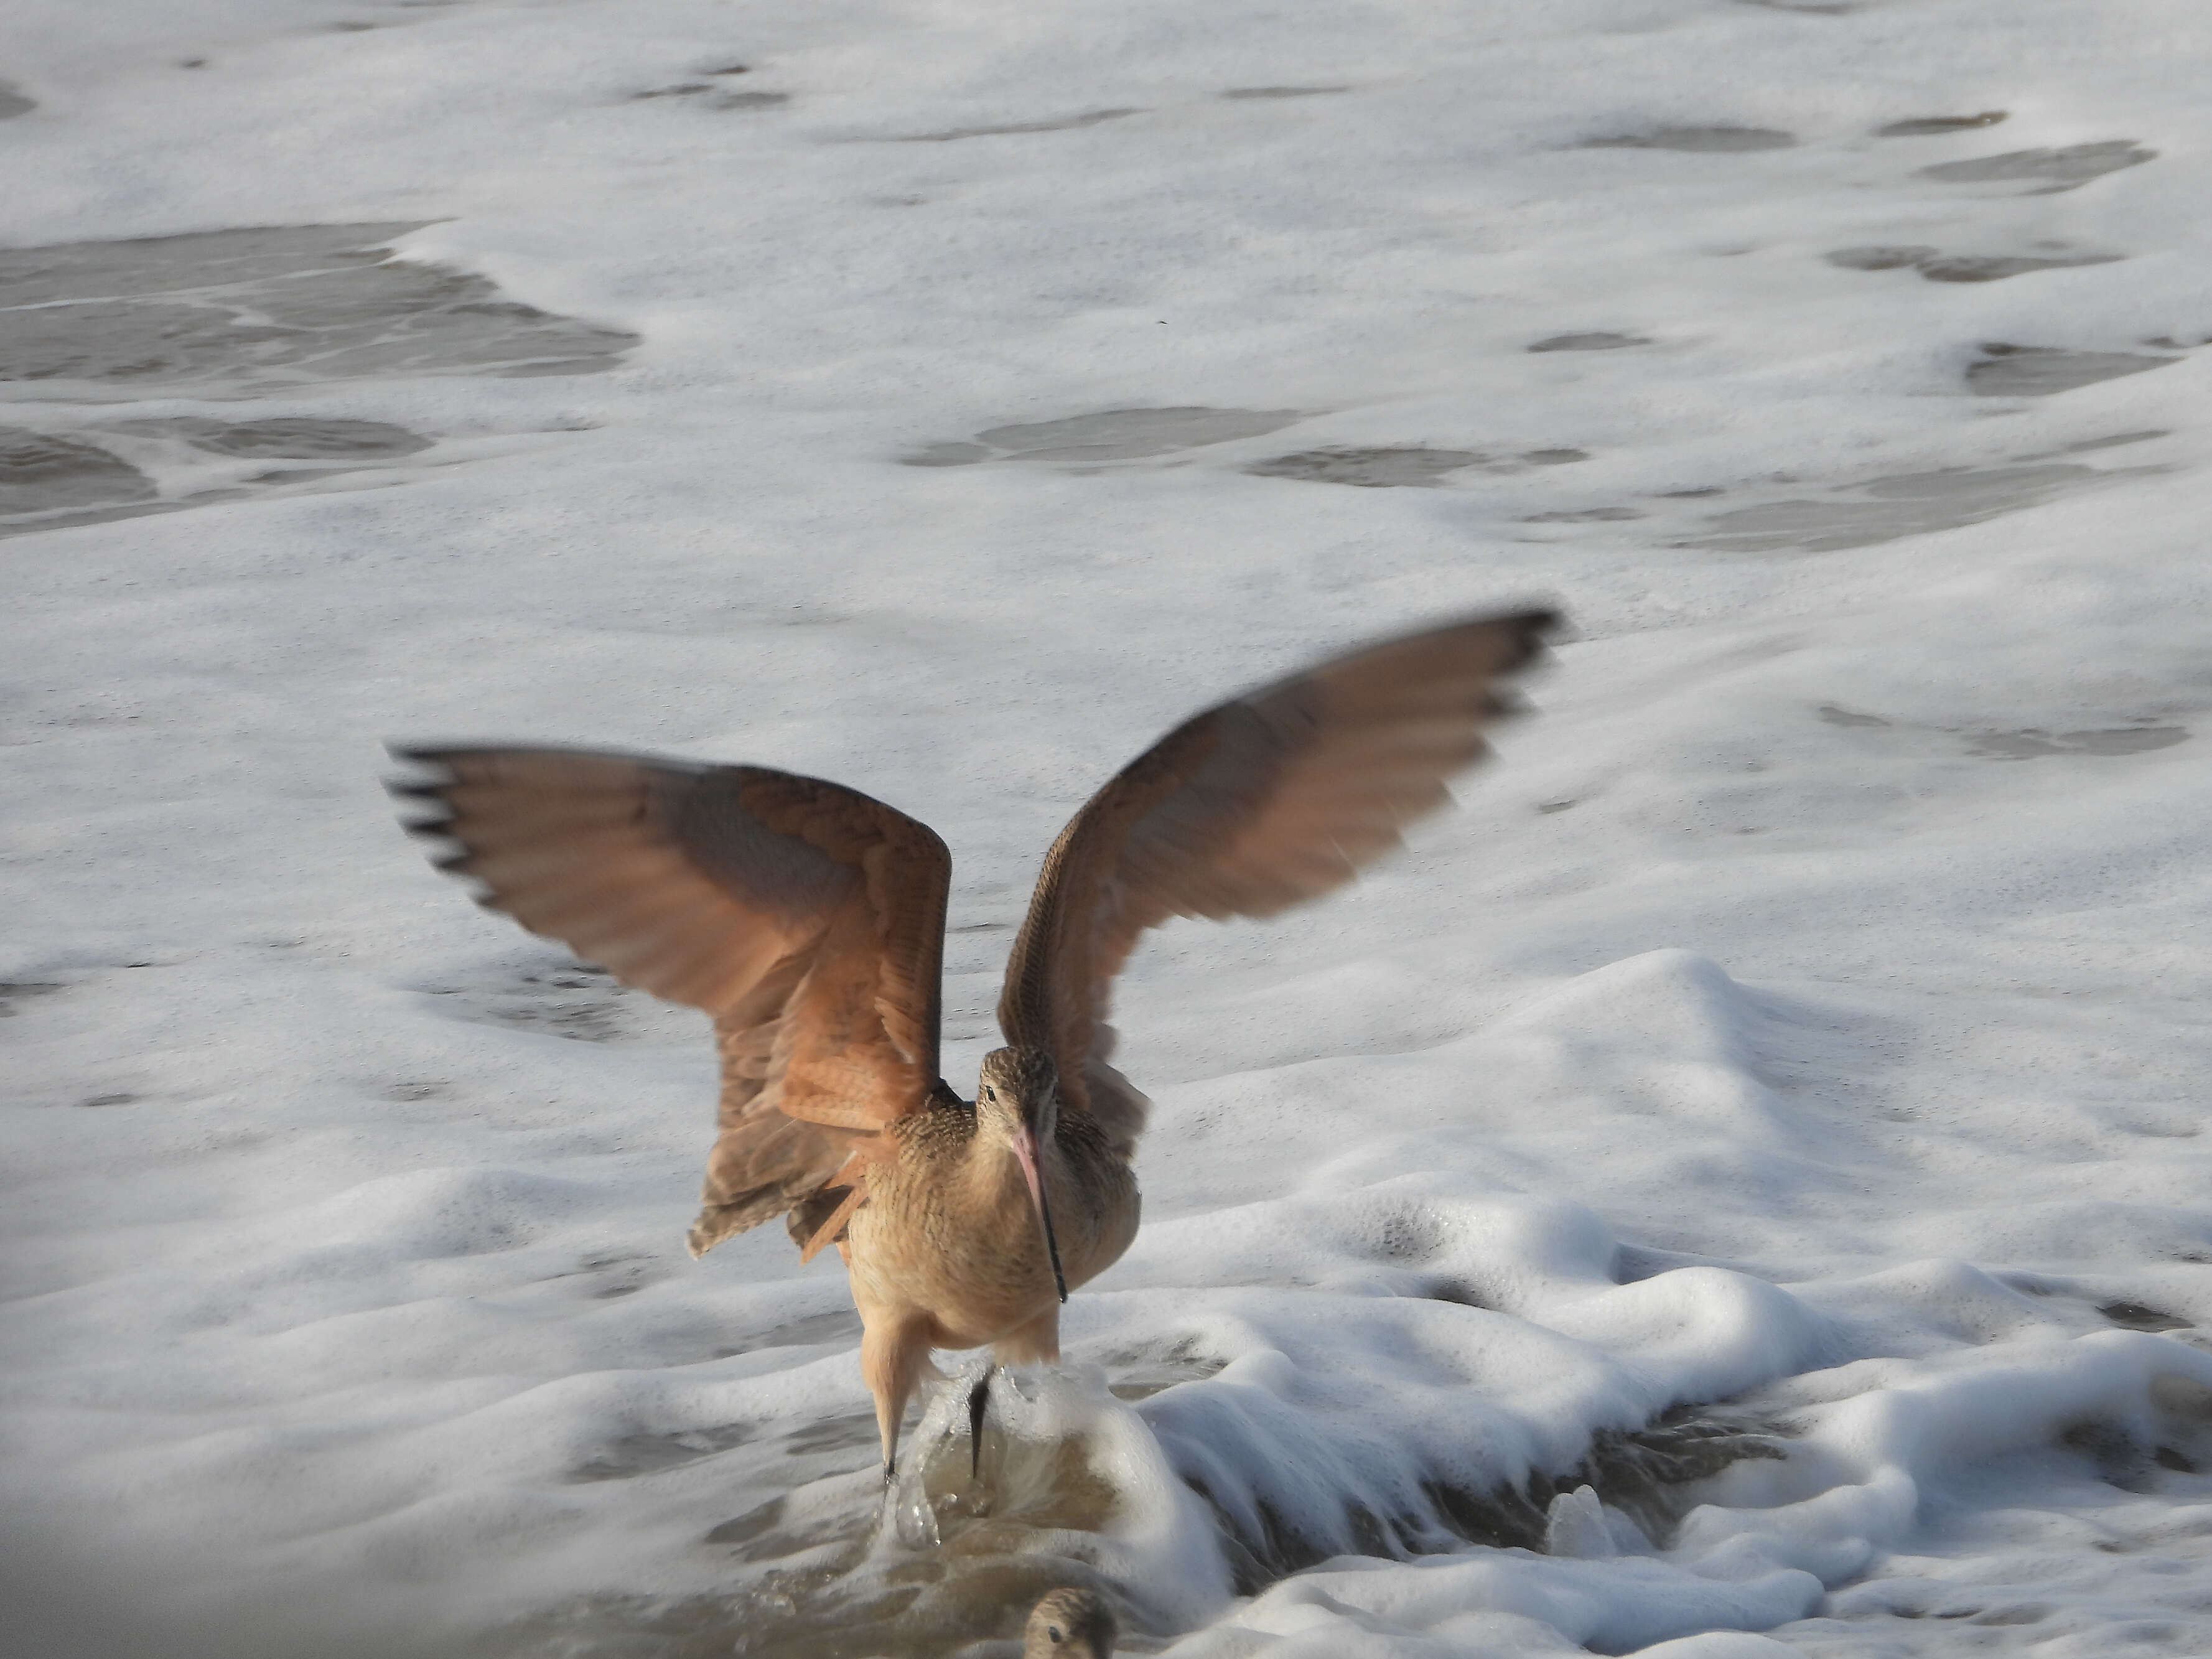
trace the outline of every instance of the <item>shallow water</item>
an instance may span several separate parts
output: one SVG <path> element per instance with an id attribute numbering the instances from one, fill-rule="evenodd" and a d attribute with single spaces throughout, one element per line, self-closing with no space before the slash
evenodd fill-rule
<path id="1" fill-rule="evenodd" d="M 724 1593 L 665 1598 L 618 1596 L 580 1599 L 481 1638 L 477 1650 L 490 1655 L 556 1653 L 569 1659 L 738 1653 L 763 1659 L 835 1659 L 866 1655 L 934 1659 L 1015 1636 L 1029 1606 L 1047 1589 L 1071 1583 L 1098 1588 L 1118 1605 L 1129 1652 L 1151 1651 L 1171 1621 L 1139 1578 L 1116 1577 L 1115 1536 L 1127 1499 L 1107 1473 L 1115 1455 L 1083 1430 L 1040 1435 L 1026 1417 L 1014 1434 L 995 1416 L 986 1425 L 979 1474 L 970 1474 L 963 1373 L 907 1441 L 908 1472 L 891 1494 L 879 1492 L 870 1455 L 845 1474 L 804 1463 L 801 1482 L 708 1529 L 699 1546 L 720 1556 L 736 1583 Z M 1787 1437 L 1752 1413 L 1679 1407 L 1637 1431 L 1601 1432 L 1576 1466 L 1494 1489 L 1431 1481 L 1412 1509 L 1386 1516 L 1353 1504 L 1340 1518 L 1348 1533 L 1312 1532 L 1315 1516 L 1212 1498 L 1196 1470 L 1182 1475 L 1200 1498 L 1238 1594 L 1254 1595 L 1358 1540 L 1360 1553 L 1401 1559 L 1468 1547 L 1559 1553 L 1574 1544 L 1560 1529 L 1561 1499 L 1584 1487 L 1632 1534 L 1658 1543 L 1671 1538 L 1698 1486 L 1741 1460 L 1782 1458 Z M 568 1477 L 583 1483 L 649 1476 L 726 1453 L 754 1438 L 750 1425 L 623 1437 Z M 787 1458 L 873 1452 L 873 1421 L 864 1413 L 828 1421 L 786 1440 Z M 1109 1389 L 1115 1400 L 1140 1400 L 1214 1374 L 1219 1364 L 1171 1360 L 1128 1368 Z M 758 1467 L 727 1478 L 754 1499 L 766 1489 Z M 1001 1375 L 996 1394 L 1031 1387 Z M 1066 1394 L 1066 1383 L 1045 1378 L 1048 1394 Z"/>
<path id="2" fill-rule="evenodd" d="M 1595 149 L 1623 148 L 1660 149 L 1698 153 L 1741 153 L 1795 147 L 1798 140 L 1788 132 L 1768 128 L 1720 126 L 1665 127 L 1644 134 L 1589 140 L 1583 147 Z"/>
<path id="3" fill-rule="evenodd" d="M 1585 331 L 1551 336 L 1534 343 L 1525 349 L 1532 353 L 1610 350 L 1651 343 L 1650 340 L 1633 335 L 1607 331 Z"/>
<path id="4" fill-rule="evenodd" d="M 141 398 L 189 388 L 206 395 L 240 396 L 257 388 L 368 376 L 430 374 L 568 374 L 606 370 L 637 340 L 633 334 L 554 315 L 506 298 L 484 277 L 392 258 L 386 245 L 422 225 L 417 222 L 259 228 L 0 251 L 0 383 L 46 399 Z"/>
<path id="5" fill-rule="evenodd" d="M 1237 88 L 1225 90 L 1218 95 L 1228 100 L 1271 100 L 1327 95 L 1349 92 L 1352 88 L 1346 85 L 1314 85 L 1310 86 L 1264 86 Z"/>
<path id="6" fill-rule="evenodd" d="M 1953 183 L 2010 181 L 2036 181 L 2047 194 L 2075 188 L 2107 173 L 2148 163 L 2156 158 L 2159 153 L 2130 139 L 2094 142 L 2054 149 L 2030 149 L 1981 157 L 1928 165 L 1918 170 L 1922 176 Z"/>
<path id="7" fill-rule="evenodd" d="M 173 511 L 278 491 L 362 487 L 393 479 L 378 470 L 434 447 L 438 441 L 392 422 L 335 414 L 286 415 L 239 420 L 186 414 L 90 420 L 91 409 L 181 393 L 224 401 L 356 379 L 463 373 L 520 375 L 584 374 L 612 368 L 637 337 L 560 317 L 508 300 L 483 277 L 393 260 L 382 246 L 420 225 L 408 222 L 243 229 L 109 242 L 63 244 L 0 252 L 0 396 L 43 404 L 42 427 L 0 428 L 0 536 L 14 536 Z M 82 406 L 76 419 L 55 413 L 55 404 Z M 221 462 L 279 463 L 252 470 Z"/>
<path id="8" fill-rule="evenodd" d="M 389 422 L 336 417 L 284 416 L 237 422 L 200 416 L 160 416 L 66 424 L 60 431 L 0 427 L 0 537 L 167 512 L 280 491 L 374 483 L 383 465 L 434 447 L 434 441 Z"/>
<path id="9" fill-rule="evenodd" d="M 1966 116 L 1954 116 L 1913 118 L 1890 122 L 1876 129 L 1875 136 L 1885 137 L 1913 137 L 1943 136 L 1992 126 L 2008 119 L 2008 111 L 1989 111 Z"/>
<path id="10" fill-rule="evenodd" d="M 972 465 L 991 459 L 1060 465 L 1081 465 L 1150 458 L 1264 434 L 1306 418 L 1300 411 L 1184 407 L 1115 409 L 1040 422 L 1006 424 L 980 431 L 973 442 L 939 442 L 902 458 L 906 465 L 934 467 Z"/>
<path id="11" fill-rule="evenodd" d="M 1931 246 L 1912 245 L 1860 246 L 1835 250 L 1824 256 L 1827 262 L 1841 268 L 1868 270 L 1914 269 L 1929 281 L 1953 283 L 1990 282 L 2037 271 L 2114 263 L 2124 256 L 2112 254 L 1984 255 L 1977 256 L 1947 255 Z"/>
<path id="12" fill-rule="evenodd" d="M 151 481 L 132 466 L 100 447 L 15 427 L 0 427 L 0 520 L 15 515 L 75 511 L 148 500 L 156 493 Z"/>
<path id="13" fill-rule="evenodd" d="M 1113 107 L 1033 120 L 957 128 L 943 131 L 904 136 L 895 142 L 918 143 L 945 143 L 982 137 L 1077 131 L 1144 112 L 1136 107 Z"/>
<path id="14" fill-rule="evenodd" d="M 1478 452 L 1408 447 L 1324 449 L 1289 454 L 1248 465 L 1243 470 L 1251 475 L 1369 487 L 1431 487 L 1453 472 L 1485 463 L 1489 459 Z"/>
<path id="15" fill-rule="evenodd" d="M 2176 357 L 2128 353 L 2081 351 L 2061 348 L 2017 345 L 1998 343 L 1984 345 L 1984 358 L 1971 365 L 1966 374 L 1968 389 L 1981 396 L 2047 397 L 2104 381 L 2167 367 L 2183 360 Z"/>
<path id="16" fill-rule="evenodd" d="M 1954 528 L 2030 507 L 2067 493 L 2106 485 L 2122 477 L 2079 464 L 2050 463 L 1899 475 L 1871 480 L 1826 499 L 1790 499 L 1735 508 L 1711 517 L 1705 532 L 1681 544 L 1690 547 L 1753 552 L 1794 548 L 1809 551 L 1834 551 Z"/>

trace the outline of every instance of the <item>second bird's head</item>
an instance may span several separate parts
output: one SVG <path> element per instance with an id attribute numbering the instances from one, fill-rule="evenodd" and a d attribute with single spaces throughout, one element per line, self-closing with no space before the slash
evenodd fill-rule
<path id="1" fill-rule="evenodd" d="M 1057 1068 L 1050 1054 L 1040 1048 L 1011 1045 L 988 1053 L 981 1062 L 976 1105 L 979 1128 L 1010 1146 L 1020 1164 L 1036 1212 L 1060 1298 L 1066 1296 L 1043 1179 L 1042 1157 L 1051 1146 L 1058 1121 Z"/>

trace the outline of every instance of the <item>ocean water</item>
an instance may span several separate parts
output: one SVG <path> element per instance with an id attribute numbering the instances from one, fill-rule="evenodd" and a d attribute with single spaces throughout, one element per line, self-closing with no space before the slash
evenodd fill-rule
<path id="1" fill-rule="evenodd" d="M 0 1207 L 0 1644 L 39 1659 L 131 1654 L 999 1659 L 1044 1588 L 1085 1582 L 1116 1601 L 1128 1650 L 1206 1659 L 2200 1655 L 2212 1650 L 2212 1215 L 2206 516 L 2212 321 L 2202 184 L 2212 21 L 2185 0 L 1316 0 L 1312 3 L 405 0 L 15 0 L 0 38 L 0 797 L 6 1205 Z M 913 1468 L 885 1498 L 842 1271 L 763 1228 L 694 1263 L 683 1250 L 714 1091 L 705 1028 L 475 909 L 398 834 L 378 784 L 387 738 L 612 744 L 835 776 L 932 823 L 954 848 L 945 1063 L 968 1090 L 1038 857 L 1091 789 L 1189 711 L 1373 633 L 1536 598 L 1575 624 L 1456 811 L 1349 891 L 1269 925 L 1172 924 L 1121 981 L 1121 1064 L 1155 1101 L 1136 1246 L 1065 1309 L 1066 1363 L 1006 1380 L 972 1479 L 958 1367 L 908 1430 Z"/>

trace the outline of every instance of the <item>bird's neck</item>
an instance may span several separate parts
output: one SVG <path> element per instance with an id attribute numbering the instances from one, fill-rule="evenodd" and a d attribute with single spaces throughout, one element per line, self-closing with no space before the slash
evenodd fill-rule
<path id="1" fill-rule="evenodd" d="M 1000 1217 L 1007 1225 L 1035 1226 L 1035 1212 L 1024 1172 L 1009 1139 L 981 1125 L 969 1148 L 962 1176 L 975 1210 Z"/>

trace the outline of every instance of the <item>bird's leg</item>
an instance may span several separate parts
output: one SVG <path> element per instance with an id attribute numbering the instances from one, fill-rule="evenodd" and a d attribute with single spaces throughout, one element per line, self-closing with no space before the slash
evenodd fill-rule
<path id="1" fill-rule="evenodd" d="M 863 1308 L 864 1329 L 860 1358 L 864 1380 L 874 1397 L 887 1487 L 895 1476 L 902 1419 L 930 1351 L 927 1323 Z"/>
<path id="2" fill-rule="evenodd" d="M 971 1389 L 968 1403 L 968 1410 L 971 1432 L 971 1479 L 980 1479 L 981 1439 L 994 1368 L 988 1364 Z"/>

